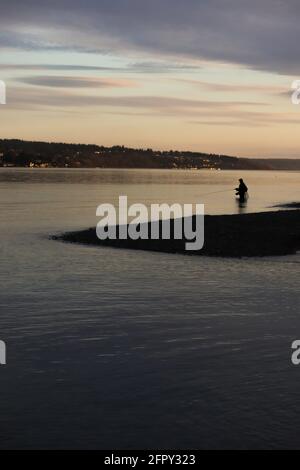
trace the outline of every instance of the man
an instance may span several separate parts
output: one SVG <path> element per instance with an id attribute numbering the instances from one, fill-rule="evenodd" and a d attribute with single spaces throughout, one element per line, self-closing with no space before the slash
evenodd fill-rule
<path id="1" fill-rule="evenodd" d="M 239 183 L 240 183 L 238 188 L 236 188 L 236 195 L 239 195 L 240 201 L 242 203 L 246 202 L 245 201 L 245 197 L 248 191 L 248 189 L 246 185 L 243 180 L 244 179 L 239 179 Z"/>

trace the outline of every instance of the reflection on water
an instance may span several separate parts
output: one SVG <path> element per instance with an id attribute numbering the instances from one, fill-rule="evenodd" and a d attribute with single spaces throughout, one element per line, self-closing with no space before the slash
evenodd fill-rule
<path id="1" fill-rule="evenodd" d="M 58 204 L 63 203 L 66 197 L 73 201 L 82 210 L 94 208 L 103 202 L 111 202 L 117 204 L 118 196 L 124 194 L 128 195 L 129 203 L 140 202 L 148 204 L 162 202 L 175 203 L 204 203 L 208 214 L 233 213 L 237 212 L 234 189 L 238 184 L 238 179 L 243 176 L 249 188 L 249 199 L 247 205 L 247 212 L 253 212 L 272 209 L 275 204 L 299 200 L 299 172 L 231 171 L 222 171 L 138 170 L 66 169 L 12 169 L 5 168 L 0 169 L 1 203 L 9 204 L 13 202 L 6 198 L 6 191 L 14 182 L 14 188 L 17 196 L 13 203 L 30 203 L 51 205 L 54 201 Z M 35 199 L 35 194 L 39 194 L 39 198 Z M 23 200 L 25 194 L 28 200 Z"/>
<path id="2" fill-rule="evenodd" d="M 70 245 L 49 240 L 47 235 L 76 227 L 86 227 L 95 223 L 95 206 L 104 201 L 113 202 L 122 193 L 142 202 L 167 201 L 177 198 L 181 202 L 196 202 L 202 193 L 216 193 L 206 198 L 210 212 L 238 211 L 233 190 L 240 173 L 131 171 L 0 170 L 1 265 L 0 270 L 0 338 L 7 343 L 7 366 L 0 368 L 0 447 L 109 448 L 209 448 L 298 447 L 300 426 L 300 369 L 292 366 L 290 360 L 290 344 L 300 336 L 299 297 L 299 257 L 240 260 L 211 259 Z M 247 210 L 255 209 L 254 194 L 262 196 L 261 208 L 285 200 L 300 199 L 295 195 L 299 174 L 249 172 L 244 177 L 251 190 Z M 274 193 L 274 181 L 279 181 L 281 190 Z"/>
<path id="3" fill-rule="evenodd" d="M 242 203 L 239 198 L 236 198 L 237 210 L 238 213 L 241 214 L 242 214 L 247 212 L 248 202 L 248 198 L 246 198 Z"/>

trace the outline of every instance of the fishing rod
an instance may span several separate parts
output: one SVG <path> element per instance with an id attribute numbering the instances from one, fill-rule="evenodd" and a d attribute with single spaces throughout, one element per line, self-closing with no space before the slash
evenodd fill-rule
<path id="1" fill-rule="evenodd" d="M 199 195 L 200 197 L 205 196 L 216 194 L 228 192 L 231 192 L 235 190 L 232 189 L 227 189 L 229 190 L 214 191 L 216 192 L 203 193 Z"/>

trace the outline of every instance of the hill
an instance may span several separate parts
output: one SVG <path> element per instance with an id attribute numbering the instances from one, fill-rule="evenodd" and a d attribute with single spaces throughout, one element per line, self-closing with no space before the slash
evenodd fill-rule
<path id="1" fill-rule="evenodd" d="M 94 145 L 36 142 L 13 139 L 0 140 L 0 166 L 25 167 L 94 168 L 131 168 L 174 169 L 218 169 L 227 170 L 231 169 L 251 170 L 300 169 L 300 160 L 271 160 L 238 158 L 233 156 L 184 151 L 157 151 L 150 149 L 137 149 L 120 146 L 107 147 Z"/>

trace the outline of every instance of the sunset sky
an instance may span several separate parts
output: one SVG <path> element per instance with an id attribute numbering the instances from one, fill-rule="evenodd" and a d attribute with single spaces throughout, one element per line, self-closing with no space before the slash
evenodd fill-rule
<path id="1" fill-rule="evenodd" d="M 1 2 L 0 27 L 0 79 L 7 83 L 7 106 L 0 106 L 1 138 L 19 138 L 37 140 L 93 143 L 107 145 L 121 144 L 134 147 L 165 149 L 185 149 L 244 156 L 271 157 L 300 157 L 299 129 L 300 119 L 300 106 L 291 104 L 291 83 L 300 78 L 299 35 L 300 0 L 254 0 L 250 2 L 241 0 L 63 0 L 46 3 L 34 0 Z"/>

